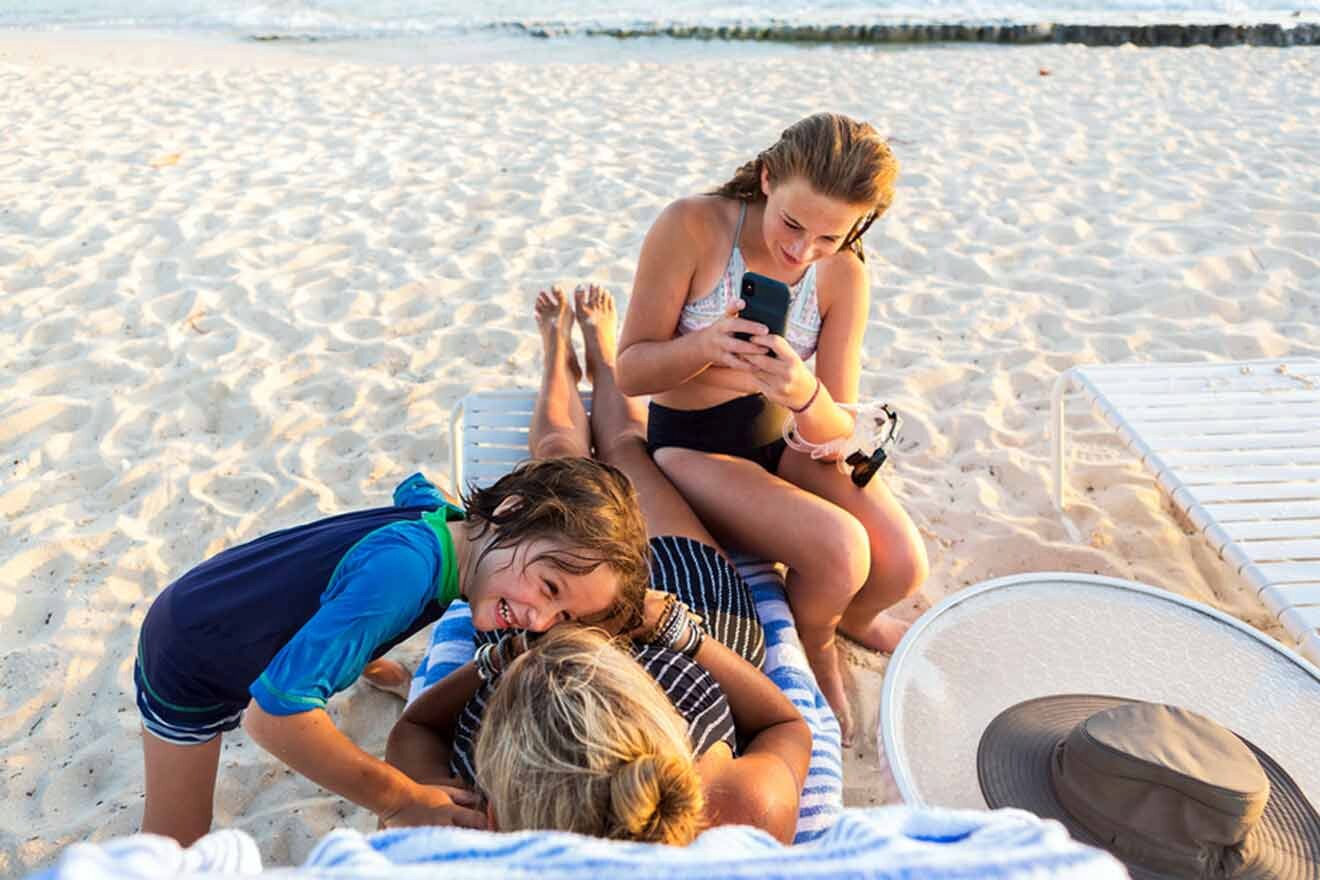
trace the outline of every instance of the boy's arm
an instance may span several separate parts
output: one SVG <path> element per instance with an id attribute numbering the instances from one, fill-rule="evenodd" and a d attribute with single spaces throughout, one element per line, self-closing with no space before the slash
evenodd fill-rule
<path id="1" fill-rule="evenodd" d="M 408 706 L 389 734 L 385 759 L 414 780 L 423 781 L 447 778 L 452 754 L 451 743 L 457 720 L 467 703 L 480 690 L 481 682 L 474 664 L 470 662 L 452 672 L 430 687 Z"/>
<path id="2" fill-rule="evenodd" d="M 484 826 L 484 817 L 463 807 L 447 790 L 421 784 L 360 749 L 337 729 L 323 708 L 332 694 L 350 687 L 379 646 L 402 632 L 430 600 L 442 561 L 435 556 L 430 533 L 410 522 L 383 527 L 359 541 L 340 563 L 316 613 L 285 644 L 249 688 L 252 698 L 244 725 L 255 740 L 293 768 L 323 786 L 370 809 L 391 824 L 445 823 Z"/>
<path id="3" fill-rule="evenodd" d="M 418 784 L 394 767 L 367 754 L 338 730 L 324 710 L 315 709 L 290 715 L 269 715 L 254 699 L 245 713 L 244 726 L 253 739 L 293 769 L 325 788 L 371 810 L 388 826 L 455 825 L 474 828 L 486 828 L 485 814 L 469 807 L 477 802 L 474 794 L 460 790 Z"/>

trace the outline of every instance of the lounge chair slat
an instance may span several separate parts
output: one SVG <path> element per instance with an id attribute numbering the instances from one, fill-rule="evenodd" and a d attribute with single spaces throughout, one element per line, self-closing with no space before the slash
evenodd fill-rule
<path id="1" fill-rule="evenodd" d="M 1313 560 L 1320 561 L 1320 538 L 1313 538 L 1304 540 L 1262 541 L 1241 542 L 1240 546 L 1249 559 L 1258 562 Z"/>
<path id="2" fill-rule="evenodd" d="M 509 428 L 483 427 L 475 427 L 466 432 L 466 439 L 475 445 L 513 446 L 520 445 L 525 451 L 528 447 L 529 437 L 529 431 Z"/>
<path id="3" fill-rule="evenodd" d="M 1276 606 L 1281 608 L 1295 606 L 1320 606 L 1320 582 L 1309 582 L 1305 583 L 1272 586 L 1261 589 L 1261 595 L 1271 606 L 1272 610 Z"/>
<path id="4" fill-rule="evenodd" d="M 1256 568 L 1267 578 L 1269 583 L 1276 585 L 1294 583 L 1301 583 L 1320 580 L 1320 561 L 1313 562 L 1289 562 L 1267 563 L 1258 564 Z"/>
<path id="5" fill-rule="evenodd" d="M 467 445 L 464 454 L 469 465 L 474 464 L 496 463 L 506 465 L 508 469 L 529 457 L 527 449 L 523 448 L 484 446 Z"/>
<path id="6" fill-rule="evenodd" d="M 1173 378 L 1210 378 L 1245 376 L 1274 371 L 1281 367 L 1289 373 L 1312 376 L 1320 375 L 1320 362 L 1313 359 L 1299 359 L 1277 358 L 1227 362 L 1180 363 L 1161 363 L 1157 362 L 1086 365 L 1077 369 L 1086 377 L 1095 381 L 1111 381 L 1118 377 L 1135 377 L 1146 380 Z"/>
<path id="7" fill-rule="evenodd" d="M 1293 606 L 1282 611 L 1279 615 L 1279 620 L 1294 638 L 1301 640 L 1304 636 L 1320 631 L 1320 608 L 1311 606 Z"/>
<path id="8" fill-rule="evenodd" d="M 1284 403 L 1266 400 L 1246 400 L 1213 405 L 1209 402 L 1164 400 L 1155 397 L 1142 405 L 1125 404 L 1099 395 L 1095 400 L 1113 407 L 1123 407 L 1126 421 L 1133 423 L 1154 423 L 1177 420 L 1182 421 L 1212 418 L 1220 420 L 1236 420 L 1243 429 L 1253 420 L 1288 420 L 1298 418 L 1320 418 L 1320 393 L 1316 393 L 1313 400 L 1297 400 Z"/>
<path id="9" fill-rule="evenodd" d="M 1165 464 L 1176 469 L 1225 468 L 1232 472 L 1242 465 L 1320 465 L 1320 435 L 1312 439 L 1314 446 L 1282 450 L 1243 449 L 1232 451 L 1169 451 L 1157 449 Z"/>
<path id="10" fill-rule="evenodd" d="M 1209 410 L 1210 415 L 1223 408 L 1250 407 L 1265 409 L 1277 406 L 1291 407 L 1301 404 L 1320 404 L 1320 387 L 1313 389 L 1300 386 L 1295 389 L 1256 391 L 1223 390 L 1205 393 L 1163 392 L 1153 389 L 1149 392 L 1104 394 L 1111 404 L 1135 410 L 1198 407 Z"/>
<path id="11" fill-rule="evenodd" d="M 1204 364 L 1137 364 L 1086 366 L 1067 371 L 1055 384 L 1051 412 L 1057 505 L 1063 508 L 1065 418 L 1064 405 L 1071 392 L 1079 391 L 1152 473 L 1159 484 L 1216 551 L 1254 587 L 1312 661 L 1320 663 L 1320 606 L 1316 606 L 1320 590 L 1320 362 L 1312 358 Z"/>
<path id="12" fill-rule="evenodd" d="M 471 418 L 475 415 L 487 413 L 502 414 L 530 414 L 534 411 L 536 396 L 520 390 L 482 392 L 470 395 L 464 399 L 464 409 L 475 425 L 489 424 L 482 418 Z M 582 393 L 584 404 L 590 409 L 591 393 Z M 524 425 L 530 420 L 524 419 Z"/>
<path id="13" fill-rule="evenodd" d="M 1320 440 L 1320 421 L 1313 432 L 1243 433 L 1223 433 L 1204 435 L 1186 432 L 1153 433 L 1149 431 L 1142 431 L 1142 435 L 1152 447 L 1164 455 L 1183 452 L 1248 450 L 1261 451 L 1314 450 Z"/>
<path id="14" fill-rule="evenodd" d="M 1158 376 L 1143 378 L 1089 377 L 1091 386 L 1110 396 L 1124 394 L 1168 394 L 1213 393 L 1220 390 L 1235 392 L 1255 391 L 1268 393 L 1313 390 L 1320 387 L 1320 370 L 1305 373 L 1291 372 L 1284 374 L 1271 372 L 1211 377 L 1191 376 L 1182 377 Z"/>
<path id="15" fill-rule="evenodd" d="M 1244 502 L 1200 505 L 1222 524 L 1240 521 L 1258 521 L 1275 518 L 1284 520 L 1295 519 L 1312 519 L 1320 516 L 1320 500 L 1283 501 L 1273 502 L 1264 500 L 1248 503 Z"/>
<path id="16" fill-rule="evenodd" d="M 1320 430 L 1320 414 L 1312 419 L 1282 414 L 1275 418 L 1256 418 L 1247 423 L 1235 419 L 1203 418 L 1177 419 L 1145 418 L 1129 417 L 1125 422 L 1138 430 L 1151 442 L 1171 437 L 1199 437 L 1263 435 L 1274 436 L 1279 435 L 1310 434 Z"/>
<path id="17" fill-rule="evenodd" d="M 1243 485 L 1259 483 L 1279 483 L 1320 481 L 1320 465 L 1311 466 L 1271 465 L 1236 466 L 1228 470 L 1211 468 L 1182 468 L 1176 469 L 1182 483 L 1189 485 L 1212 485 L 1228 483 Z"/>
<path id="18" fill-rule="evenodd" d="M 470 431 L 474 421 L 482 428 L 502 427 L 507 428 L 526 427 L 530 420 L 530 411 L 525 413 L 511 412 L 492 412 L 479 413 L 465 413 Z"/>
<path id="19" fill-rule="evenodd" d="M 1297 499 L 1320 499 L 1320 484 L 1313 483 L 1285 484 L 1269 483 L 1238 486 L 1230 484 L 1197 487 L 1196 498 L 1203 503 Z"/>
<path id="20" fill-rule="evenodd" d="M 1223 528 L 1230 538 L 1246 545 L 1256 540 L 1274 540 L 1292 538 L 1320 537 L 1320 518 L 1305 520 L 1291 520 L 1256 522 L 1242 522 L 1225 524 Z"/>

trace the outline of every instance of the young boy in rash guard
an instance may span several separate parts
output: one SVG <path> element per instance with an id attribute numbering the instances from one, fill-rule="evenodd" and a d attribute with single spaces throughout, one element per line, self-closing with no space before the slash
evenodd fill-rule
<path id="1" fill-rule="evenodd" d="M 146 763 L 146 802 L 142 829 L 189 844 L 209 831 L 222 734 L 242 723 L 254 740 L 293 768 L 329 790 L 371 809 L 386 824 L 485 824 L 466 791 L 418 783 L 362 750 L 336 729 L 324 708 L 329 696 L 350 686 L 369 663 L 437 618 L 460 595 L 471 604 L 474 628 L 485 631 L 516 627 L 542 631 L 561 620 L 610 621 L 623 628 L 639 619 L 648 578 L 646 533 L 633 489 L 621 472 L 587 459 L 528 461 L 487 489 L 473 490 L 463 510 L 450 503 L 419 473 L 395 489 L 393 506 L 349 513 L 266 535 L 207 560 L 179 578 L 156 599 L 143 622 L 134 673 Z"/>

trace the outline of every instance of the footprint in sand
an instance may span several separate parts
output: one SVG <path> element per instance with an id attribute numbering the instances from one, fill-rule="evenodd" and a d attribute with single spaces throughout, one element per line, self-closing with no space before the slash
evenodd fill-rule
<path id="1" fill-rule="evenodd" d="M 58 699 L 62 690 L 64 655 L 45 643 L 13 650 L 0 656 L 0 743 L 8 743 L 28 736 L 34 728 L 38 728 L 43 716 Z"/>
<path id="2" fill-rule="evenodd" d="M 5 444 L 17 438 L 40 433 L 45 436 L 74 432 L 85 426 L 93 417 L 93 408 L 83 403 L 62 399 L 51 400 L 47 399 L 37 401 L 16 413 L 7 416 L 0 426 L 0 444 Z"/>
<path id="3" fill-rule="evenodd" d="M 255 514 L 265 509 L 274 498 L 276 485 L 275 480 L 267 474 L 215 474 L 217 475 L 195 477 L 192 492 L 201 500 L 223 515 L 239 517 Z"/>

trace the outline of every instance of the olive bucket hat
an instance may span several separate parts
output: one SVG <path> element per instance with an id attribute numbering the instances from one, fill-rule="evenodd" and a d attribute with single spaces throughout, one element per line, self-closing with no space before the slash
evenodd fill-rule
<path id="1" fill-rule="evenodd" d="M 1095 695 L 1058 695 L 1029 700 L 1010 707 L 995 718 L 982 735 L 977 752 L 977 776 L 989 807 L 1016 807 L 1062 822 L 1076 840 L 1106 849 L 1125 862 L 1133 878 L 1261 878 L 1299 880 L 1320 877 L 1320 818 L 1291 777 L 1271 756 L 1205 716 L 1181 707 Z"/>

